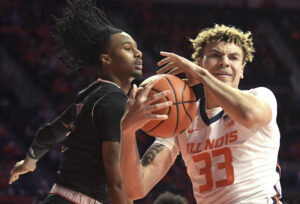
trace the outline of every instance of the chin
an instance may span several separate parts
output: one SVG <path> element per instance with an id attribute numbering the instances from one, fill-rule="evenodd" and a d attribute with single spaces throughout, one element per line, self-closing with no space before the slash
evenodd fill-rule
<path id="1" fill-rule="evenodd" d="M 140 80 L 142 79 L 143 75 L 142 71 L 136 71 L 132 73 L 132 77 L 135 79 Z"/>

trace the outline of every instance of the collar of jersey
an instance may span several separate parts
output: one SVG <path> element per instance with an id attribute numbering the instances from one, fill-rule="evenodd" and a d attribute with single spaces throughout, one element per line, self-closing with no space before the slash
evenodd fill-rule
<path id="1" fill-rule="evenodd" d="M 121 87 L 116 84 L 110 81 L 99 78 L 98 77 L 97 81 L 102 82 L 103 82 L 115 85 L 116 86 L 119 88 Z"/>
<path id="2" fill-rule="evenodd" d="M 220 112 L 211 118 L 209 119 L 206 113 L 205 98 L 206 97 L 204 97 L 200 99 L 200 114 L 202 119 L 205 123 L 205 124 L 209 126 L 211 124 L 220 119 L 224 113 L 224 110 L 220 111 Z"/>

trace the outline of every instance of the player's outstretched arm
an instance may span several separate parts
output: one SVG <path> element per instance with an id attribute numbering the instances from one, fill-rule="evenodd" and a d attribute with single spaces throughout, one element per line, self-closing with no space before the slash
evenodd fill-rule
<path id="1" fill-rule="evenodd" d="M 206 94 L 211 95 L 214 99 L 233 119 L 241 124 L 247 128 L 254 129 L 263 126 L 267 124 L 271 121 L 272 115 L 272 111 L 270 105 L 264 100 L 249 93 L 240 90 L 229 85 L 224 83 L 213 76 L 209 71 L 186 59 L 173 53 L 165 52 L 160 52 L 165 58 L 158 62 L 158 66 L 165 66 L 159 70 L 158 69 L 158 73 L 163 73 L 167 72 L 170 74 L 176 74 L 182 72 L 186 73 L 190 77 L 194 83 L 202 83 L 207 91 Z"/>
<path id="2" fill-rule="evenodd" d="M 121 121 L 121 154 L 120 161 L 121 175 L 123 188 L 128 198 L 132 200 L 143 198 L 152 188 L 166 173 L 172 164 L 171 156 L 169 151 L 164 145 L 153 144 L 145 154 L 143 157 L 142 161 L 140 161 L 135 133 L 139 129 L 146 123 L 151 120 L 157 119 L 158 120 L 167 119 L 167 115 L 154 114 L 153 111 L 170 106 L 172 102 L 167 102 L 155 104 L 155 101 L 170 94 L 170 91 L 166 91 L 150 96 L 152 97 L 146 98 L 151 88 L 154 84 L 154 82 L 148 84 L 144 89 L 140 90 L 138 96 L 136 96 L 137 88 L 135 84 L 128 100 L 124 115 Z"/>
<path id="3" fill-rule="evenodd" d="M 10 173 L 9 184 L 11 184 L 17 180 L 18 180 L 20 175 L 25 174 L 29 172 L 30 172 L 34 171 L 36 167 L 36 163 L 37 161 L 36 159 L 32 159 L 31 157 L 27 155 L 25 159 L 18 162 L 17 162 L 11 170 Z"/>
<path id="4" fill-rule="evenodd" d="M 11 170 L 10 174 L 9 183 L 10 184 L 19 179 L 19 176 L 35 170 L 36 164 L 40 158 L 44 156 L 49 150 L 57 145 L 61 142 L 66 138 L 66 133 L 71 130 L 67 126 L 66 121 L 73 119 L 74 112 L 71 105 L 69 108 L 54 120 L 39 129 L 36 133 L 33 141 L 24 160 L 17 162 Z"/>

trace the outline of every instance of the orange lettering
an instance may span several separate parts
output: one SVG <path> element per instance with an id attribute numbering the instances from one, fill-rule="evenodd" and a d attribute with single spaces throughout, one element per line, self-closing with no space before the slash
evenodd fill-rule
<path id="1" fill-rule="evenodd" d="M 232 156 L 231 151 L 228 147 L 224 147 L 226 148 L 214 150 L 212 153 L 213 157 L 216 157 L 220 155 L 223 155 L 225 160 L 221 163 L 218 163 L 218 169 L 226 169 L 226 179 L 216 181 L 216 187 L 226 186 L 229 185 L 233 184 L 234 180 L 234 169 L 232 165 Z"/>
<path id="2" fill-rule="evenodd" d="M 198 143 L 197 146 L 195 153 L 197 153 L 201 152 L 200 148 L 202 143 Z"/>
<path id="3" fill-rule="evenodd" d="M 236 130 L 231 132 L 230 133 L 229 139 L 230 137 L 229 142 L 230 143 L 237 141 L 238 135 L 237 136 L 238 131 Z"/>
<path id="4" fill-rule="evenodd" d="M 187 143 L 187 154 L 195 154 L 201 152 L 201 149 L 200 148 L 202 143 Z"/>
<path id="5" fill-rule="evenodd" d="M 207 150 L 208 146 L 210 148 L 208 149 L 213 149 L 215 143 L 215 139 L 214 139 L 211 141 L 208 139 L 207 138 L 204 150 Z"/>
<path id="6" fill-rule="evenodd" d="M 216 188 L 233 184 L 234 180 L 234 169 L 232 165 L 232 156 L 230 148 L 226 147 L 225 148 L 214 150 L 212 150 L 212 158 L 208 152 L 204 152 L 196 155 L 192 157 L 194 162 L 198 162 L 203 161 L 204 165 L 200 170 L 199 174 L 205 176 L 205 178 L 206 182 L 202 184 L 199 188 L 200 193 L 202 193 L 211 190 L 213 187 L 213 183 L 214 183 L 212 175 L 213 175 L 212 170 L 212 160 L 216 157 L 222 156 L 224 157 L 224 161 L 219 163 L 217 163 L 217 167 L 220 171 L 221 170 L 225 169 L 226 173 L 226 178 L 222 180 L 219 180 L 215 181 L 216 187 Z M 215 167 L 213 171 L 216 171 Z"/>
<path id="7" fill-rule="evenodd" d="M 187 149 L 186 153 L 189 154 L 189 151 L 190 143 L 187 143 Z"/>
<path id="8" fill-rule="evenodd" d="M 200 169 L 200 175 L 204 174 L 206 179 L 206 184 L 204 184 L 199 187 L 200 193 L 202 193 L 211 190 L 213 187 L 213 183 L 211 167 L 211 160 L 210 156 L 208 152 L 206 152 L 193 156 L 193 158 L 194 162 L 198 162 L 202 160 L 203 161 L 205 162 L 205 166 L 204 167 Z"/>
<path id="9" fill-rule="evenodd" d="M 216 140 L 215 148 L 217 148 L 223 146 L 224 138 L 224 136 Z"/>
<path id="10" fill-rule="evenodd" d="M 227 134 L 223 137 L 225 137 L 225 145 L 229 144 L 228 143 L 228 140 L 229 134 Z"/>

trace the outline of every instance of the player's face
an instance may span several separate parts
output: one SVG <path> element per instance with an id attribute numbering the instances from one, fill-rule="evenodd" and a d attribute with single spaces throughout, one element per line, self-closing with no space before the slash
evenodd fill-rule
<path id="1" fill-rule="evenodd" d="M 142 67 L 143 69 L 142 60 L 142 52 L 137 48 L 137 44 L 136 43 L 130 35 L 124 32 L 120 33 L 117 33 L 111 36 L 111 41 L 110 45 L 108 49 L 108 53 L 111 59 L 111 68 L 114 74 L 118 76 L 118 77 L 127 78 L 141 78 L 142 76 Z"/>
<path id="2" fill-rule="evenodd" d="M 243 64 L 243 53 L 242 48 L 233 43 L 219 42 L 208 44 L 205 48 L 203 52 L 203 58 L 199 59 L 198 64 L 209 71 L 211 74 L 221 81 L 233 87 L 238 88 L 239 83 L 243 76 L 244 65 Z"/>

